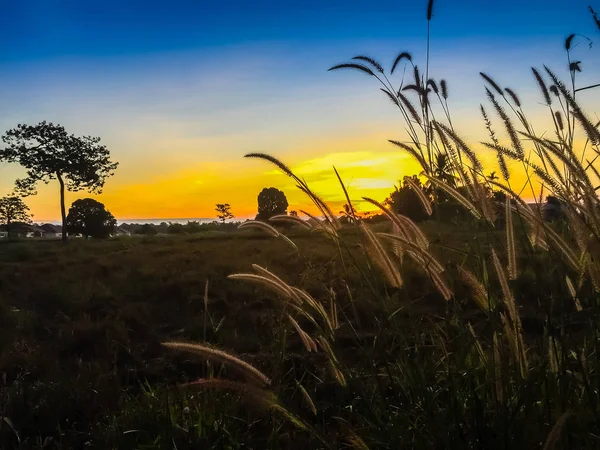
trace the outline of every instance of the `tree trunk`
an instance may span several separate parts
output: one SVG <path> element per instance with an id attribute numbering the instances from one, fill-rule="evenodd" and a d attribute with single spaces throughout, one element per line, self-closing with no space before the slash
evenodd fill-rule
<path id="1" fill-rule="evenodd" d="M 67 242 L 67 225 L 65 205 L 65 185 L 60 173 L 57 172 L 57 178 L 59 182 L 60 186 L 60 205 L 61 209 L 62 227 L 62 242 L 65 243 Z"/>

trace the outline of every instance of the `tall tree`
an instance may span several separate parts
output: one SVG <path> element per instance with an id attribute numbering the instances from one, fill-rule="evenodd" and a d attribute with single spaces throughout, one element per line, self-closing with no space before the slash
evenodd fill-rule
<path id="1" fill-rule="evenodd" d="M 111 161 L 108 149 L 99 143 L 101 138 L 88 136 L 78 137 L 67 133 L 63 126 L 43 121 L 36 125 L 19 124 L 16 128 L 9 130 L 1 138 L 7 146 L 0 150 L 0 161 L 15 162 L 27 169 L 27 176 L 16 181 L 17 190 L 24 195 L 36 194 L 35 187 L 38 182 L 48 183 L 52 180 L 57 180 L 60 187 L 60 203 L 63 231 L 66 229 L 65 190 L 74 191 L 86 190 L 91 193 L 100 193 L 107 178 L 113 175 L 118 163 Z M 62 238 L 66 243 L 67 233 L 63 232 Z"/>
<path id="2" fill-rule="evenodd" d="M 288 203 L 286 196 L 283 192 L 273 187 L 265 188 L 258 194 L 258 213 L 255 219 L 264 221 L 275 215 L 287 213 Z"/>
<path id="3" fill-rule="evenodd" d="M 85 198 L 74 201 L 69 211 L 67 217 L 67 231 L 71 234 L 80 234 L 86 237 L 105 238 L 109 236 L 116 226 L 116 220 L 112 214 L 105 208 L 105 205 L 91 198 Z"/>
<path id="4" fill-rule="evenodd" d="M 13 196 L 7 196 L 0 199 L 0 223 L 4 225 L 10 239 L 11 224 L 17 222 L 31 223 L 31 216 L 29 213 L 29 207 L 23 202 L 21 198 Z"/>
<path id="5" fill-rule="evenodd" d="M 234 216 L 231 212 L 231 206 L 227 203 L 225 204 L 216 204 L 216 208 L 215 209 L 217 212 L 217 218 L 223 222 L 221 223 L 225 223 L 226 220 L 234 218 Z"/>

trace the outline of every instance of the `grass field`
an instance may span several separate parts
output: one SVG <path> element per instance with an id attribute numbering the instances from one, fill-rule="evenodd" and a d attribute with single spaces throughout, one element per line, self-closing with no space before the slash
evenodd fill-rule
<path id="1" fill-rule="evenodd" d="M 322 443 L 313 434 L 233 394 L 221 394 L 180 385 L 202 377 L 234 377 L 236 372 L 192 355 L 173 352 L 160 345 L 165 341 L 205 342 L 234 353 L 272 377 L 276 391 L 300 417 L 307 412 L 305 398 L 297 386 L 300 382 L 312 395 L 320 434 L 339 448 L 347 441 L 329 421 L 352 420 L 352 408 L 374 408 L 372 420 L 381 420 L 387 434 L 380 448 L 393 448 L 408 424 L 392 422 L 400 418 L 387 414 L 402 405 L 402 391 L 388 380 L 379 385 L 377 372 L 407 356 L 423 378 L 433 377 L 425 390 L 438 384 L 431 354 L 438 351 L 435 345 L 425 346 L 440 329 L 453 339 L 447 350 L 473 338 L 462 328 L 468 319 L 477 328 L 485 328 L 486 318 L 465 295 L 459 283 L 454 285 L 456 302 L 449 304 L 431 287 L 430 280 L 405 266 L 405 288 L 390 291 L 377 273 L 370 283 L 358 272 L 372 269 L 352 262 L 363 260 L 361 242 L 352 229 L 346 229 L 343 259 L 331 241 L 318 234 L 291 230 L 289 234 L 300 250 L 296 252 L 280 239 L 244 231 L 187 236 L 132 237 L 105 241 L 72 241 L 66 246 L 50 241 L 5 242 L 0 245 L 1 346 L 0 369 L 4 381 L 1 406 L 7 419 L 1 428 L 2 448 L 308 448 L 322 448 Z M 286 306 L 274 295 L 262 287 L 226 278 L 232 273 L 249 272 L 253 263 L 276 272 L 285 282 L 302 288 L 325 304 L 335 301 L 340 322 L 336 332 L 337 355 L 353 378 L 362 382 L 342 388 L 331 377 L 321 354 L 304 352 L 302 340 L 285 324 Z M 438 254 L 449 264 L 462 263 L 474 252 L 482 255 L 479 236 L 485 231 L 431 222 L 422 225 Z M 544 294 L 539 280 L 527 280 L 525 272 L 518 300 L 523 306 L 523 324 L 532 339 L 542 334 L 543 323 L 527 311 L 527 303 L 537 303 Z M 384 395 L 381 400 L 365 399 L 365 386 L 374 386 Z M 398 405 L 378 403 L 391 396 Z M 439 439 L 453 435 L 441 427 Z M 415 374 L 403 373 L 403 377 L 416 383 Z M 471 358 L 469 345 L 464 347 L 463 357 Z M 345 423 L 340 429 L 365 425 Z M 385 232 L 388 226 L 382 223 L 375 228 Z M 460 321 L 452 310 L 460 309 Z M 413 353 L 418 341 L 422 349 Z"/>

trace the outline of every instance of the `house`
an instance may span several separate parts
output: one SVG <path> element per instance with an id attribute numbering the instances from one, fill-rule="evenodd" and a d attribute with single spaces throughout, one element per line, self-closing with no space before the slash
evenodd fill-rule
<path id="1" fill-rule="evenodd" d="M 47 223 L 42 225 L 38 228 L 41 228 L 44 232 L 44 238 L 62 238 L 62 227 L 54 224 Z"/>

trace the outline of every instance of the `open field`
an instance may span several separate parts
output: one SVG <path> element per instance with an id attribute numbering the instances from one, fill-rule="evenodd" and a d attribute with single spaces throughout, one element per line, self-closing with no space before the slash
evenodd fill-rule
<path id="1" fill-rule="evenodd" d="M 413 355 L 412 346 L 432 339 L 431 330 L 440 328 L 455 340 L 447 345 L 464 347 L 464 356 L 469 354 L 463 321 L 470 318 L 477 329 L 487 320 L 461 290 L 459 282 L 454 285 L 456 301 L 448 303 L 430 287 L 430 280 L 405 266 L 405 289 L 389 291 L 376 272 L 371 285 L 358 273 L 369 268 L 356 261 L 365 261 L 360 243 L 352 228 L 345 230 L 343 259 L 330 241 L 320 235 L 292 230 L 290 235 L 301 251 L 298 255 L 282 240 L 255 233 L 242 232 L 170 237 L 137 237 L 98 241 L 72 241 L 66 246 L 50 241 L 11 242 L 0 245 L 1 338 L 0 371 L 4 376 L 1 407 L 9 421 L 2 426 L 2 448 L 255 448 L 322 448 L 314 436 L 255 406 L 240 403 L 236 395 L 214 393 L 177 385 L 205 376 L 237 377 L 219 364 L 206 364 L 203 358 L 167 351 L 160 342 L 177 340 L 209 343 L 234 353 L 272 377 L 278 393 L 301 417 L 307 408 L 297 387 L 298 380 L 311 392 L 325 436 L 335 428 L 329 424 L 347 408 L 372 407 L 377 417 L 391 406 L 365 402 L 362 384 L 344 390 L 330 378 L 322 355 L 305 352 L 300 338 L 285 323 L 285 304 L 263 287 L 226 278 L 231 273 L 248 272 L 254 263 L 277 273 L 286 283 L 303 288 L 327 305 L 334 299 L 338 309 L 339 324 L 336 334 L 338 356 L 356 379 L 370 377 L 377 387 L 377 372 L 397 363 L 395 358 L 409 356 L 425 378 L 436 375 L 426 346 Z M 451 264 L 464 262 L 478 248 L 482 231 L 428 222 L 423 225 L 438 254 Z M 539 280 L 525 278 L 518 301 L 538 303 L 544 294 Z M 523 304 L 523 324 L 531 336 L 541 336 L 543 325 Z M 378 387 L 401 403 L 402 393 L 388 381 Z M 381 445 L 383 449 L 402 441 L 401 436 L 389 435 Z M 401 434 L 407 423 L 387 424 L 388 429 Z M 328 435 L 327 439 L 342 445 L 344 436 Z M 386 232 L 386 223 L 374 227 Z M 205 288 L 208 281 L 208 299 L 205 304 Z M 379 417 L 385 422 L 399 418 Z"/>

